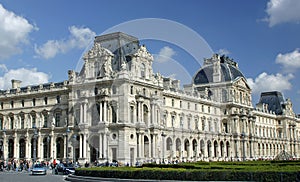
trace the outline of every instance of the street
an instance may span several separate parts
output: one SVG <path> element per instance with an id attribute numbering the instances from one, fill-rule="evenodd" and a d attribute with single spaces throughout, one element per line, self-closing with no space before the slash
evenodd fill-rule
<path id="1" fill-rule="evenodd" d="M 64 175 L 54 175 L 49 171 L 50 172 L 46 175 L 36 175 L 32 176 L 31 173 L 23 171 L 24 172 L 7 171 L 3 171 L 5 172 L 0 172 L 0 182 L 20 182 L 18 181 L 27 182 L 65 182 L 65 180 L 64 179 L 68 176 Z"/>

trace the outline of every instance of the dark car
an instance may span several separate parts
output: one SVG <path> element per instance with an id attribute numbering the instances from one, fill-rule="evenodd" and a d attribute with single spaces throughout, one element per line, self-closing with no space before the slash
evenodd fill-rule
<path id="1" fill-rule="evenodd" d="M 59 163 L 61 164 L 57 164 L 55 170 L 55 174 L 74 174 L 75 172 L 75 166 L 73 164 Z"/>

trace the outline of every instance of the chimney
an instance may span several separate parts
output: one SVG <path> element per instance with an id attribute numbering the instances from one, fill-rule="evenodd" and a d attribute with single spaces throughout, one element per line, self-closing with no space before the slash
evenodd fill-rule
<path id="1" fill-rule="evenodd" d="M 11 81 L 12 83 L 12 89 L 15 89 L 20 88 L 21 82 L 23 81 L 17 80 L 12 79 Z"/>

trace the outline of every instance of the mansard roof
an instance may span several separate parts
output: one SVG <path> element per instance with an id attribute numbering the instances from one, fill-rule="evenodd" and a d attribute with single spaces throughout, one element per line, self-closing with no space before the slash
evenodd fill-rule
<path id="1" fill-rule="evenodd" d="M 284 108 L 285 110 L 285 101 L 283 96 L 281 92 L 275 91 L 271 91 L 273 92 L 265 92 L 261 93 L 260 101 L 259 101 L 258 105 L 261 104 L 261 105 L 264 104 L 267 106 L 267 110 L 269 111 L 273 111 L 274 112 L 278 115 L 284 114 L 283 113 Z"/>

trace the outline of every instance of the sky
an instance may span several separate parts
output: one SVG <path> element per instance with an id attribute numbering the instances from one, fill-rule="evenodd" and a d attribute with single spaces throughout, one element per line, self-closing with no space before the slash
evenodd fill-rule
<path id="1" fill-rule="evenodd" d="M 120 0 L 90 0 L 86 1 L 74 0 L 51 0 L 46 1 L 28 0 L 24 1 L 10 0 L 0 0 L 0 89 L 11 89 L 11 79 L 22 80 L 22 86 L 67 80 L 67 70 L 80 70 L 83 55 L 91 46 L 94 37 L 108 32 L 123 31 L 139 38 L 141 44 L 145 44 L 150 53 L 154 56 L 153 66 L 155 71 L 167 76 L 182 80 L 181 84 L 190 84 L 192 78 L 201 67 L 204 58 L 208 58 L 212 53 L 225 54 L 236 61 L 252 89 L 252 99 L 254 104 L 258 102 L 260 93 L 264 91 L 281 91 L 285 97 L 292 99 L 294 111 L 300 113 L 300 55 L 300 0 L 212 0 L 208 1 L 200 0 L 153 0 L 149 1 L 133 0 L 124 1 Z"/>

